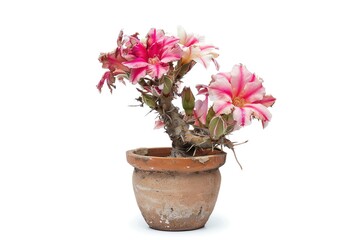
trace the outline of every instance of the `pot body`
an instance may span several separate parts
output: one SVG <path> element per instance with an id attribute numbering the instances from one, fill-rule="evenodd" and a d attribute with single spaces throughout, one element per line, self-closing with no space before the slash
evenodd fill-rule
<path id="1" fill-rule="evenodd" d="M 204 152 L 199 156 L 184 158 L 176 158 L 166 157 L 170 154 L 171 148 L 158 148 L 154 149 L 140 149 L 128 151 L 127 156 L 128 162 L 134 167 L 133 178 L 133 187 L 138 206 L 145 220 L 150 227 L 159 230 L 176 231 L 197 229 L 203 227 L 209 218 L 215 206 L 221 182 L 221 176 L 218 168 L 225 163 L 226 154 L 220 151 Z"/>

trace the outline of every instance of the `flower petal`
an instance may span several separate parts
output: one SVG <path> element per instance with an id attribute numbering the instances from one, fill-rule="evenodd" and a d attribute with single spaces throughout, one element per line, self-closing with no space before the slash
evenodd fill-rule
<path id="1" fill-rule="evenodd" d="M 148 48 L 150 46 L 161 39 L 165 34 L 163 30 L 160 30 L 154 28 L 150 29 L 150 30 L 147 35 L 147 44 Z"/>
<path id="2" fill-rule="evenodd" d="M 166 36 L 162 38 L 161 41 L 157 41 L 162 45 L 163 48 L 172 48 L 179 43 L 179 39 L 173 36 Z"/>
<path id="3" fill-rule="evenodd" d="M 232 101 L 232 89 L 231 85 L 228 80 L 221 75 L 217 74 L 212 76 L 213 79 L 208 88 L 209 93 L 211 101 L 216 101 L 218 100 L 230 102 Z"/>
<path id="4" fill-rule="evenodd" d="M 169 67 L 166 65 L 159 64 L 155 64 L 153 65 L 149 65 L 147 68 L 147 73 L 153 78 L 159 78 L 163 76 L 168 71 Z"/>
<path id="5" fill-rule="evenodd" d="M 161 57 L 160 61 L 163 63 L 166 63 L 179 60 L 181 57 L 181 50 L 179 46 L 177 45 L 176 44 L 173 48 L 169 48 L 162 52 Z"/>
<path id="6" fill-rule="evenodd" d="M 111 71 L 108 71 L 104 73 L 100 81 L 99 82 L 96 86 L 100 93 L 101 93 L 101 90 L 105 82 L 105 80 L 110 91 L 111 94 L 112 92 L 113 87 L 114 89 L 116 88 L 115 83 L 116 78 L 115 77 L 112 73 Z M 119 79 L 121 81 L 122 79 L 123 78 Z"/>
<path id="7" fill-rule="evenodd" d="M 225 114 L 230 114 L 233 108 L 234 107 L 232 103 L 227 101 L 223 101 L 219 100 L 221 101 L 215 101 L 213 105 L 213 109 L 214 109 L 216 115 Z"/>
<path id="8" fill-rule="evenodd" d="M 263 127 L 266 127 L 267 123 L 270 121 L 272 116 L 270 112 L 267 108 L 267 107 L 261 104 L 247 104 L 243 107 L 252 110 L 252 115 L 256 118 L 262 121 Z"/>
<path id="9" fill-rule="evenodd" d="M 156 120 L 155 123 L 154 129 L 159 129 L 165 126 L 165 123 L 164 122 L 160 120 Z"/>
<path id="10" fill-rule="evenodd" d="M 195 103 L 194 118 L 195 116 L 196 121 L 200 121 L 203 125 L 206 124 L 206 120 L 208 109 L 208 97 L 206 97 L 204 101 L 200 100 L 197 100 Z M 194 125 L 200 125 L 198 124 L 194 123 L 196 124 Z"/>
<path id="11" fill-rule="evenodd" d="M 246 83 L 246 84 L 242 92 L 242 98 L 246 100 L 246 102 L 252 103 L 252 102 L 260 100 L 264 97 L 265 92 L 265 88 L 262 86 L 262 82 L 258 80 L 257 81 L 255 80 L 256 81 Z"/>
<path id="12" fill-rule="evenodd" d="M 212 58 L 212 60 L 214 64 L 217 71 L 219 71 L 220 67 L 219 63 L 217 62 L 215 58 Z"/>
<path id="13" fill-rule="evenodd" d="M 119 34 L 117 40 L 117 44 L 119 48 L 120 46 L 120 49 L 123 43 L 123 39 L 122 41 L 123 37 L 123 31 L 122 28 Z"/>
<path id="14" fill-rule="evenodd" d="M 142 58 L 136 58 L 136 59 L 129 61 L 123 63 L 123 65 L 124 65 L 128 67 L 133 69 L 136 68 L 141 68 L 145 67 L 149 65 L 147 61 L 146 61 Z"/>
<path id="15" fill-rule="evenodd" d="M 207 56 L 203 56 L 199 57 L 193 59 L 194 61 L 199 62 L 206 68 L 208 68 L 210 64 L 210 62 L 212 59 L 212 57 L 208 55 Z"/>
<path id="16" fill-rule="evenodd" d="M 180 42 L 184 47 L 188 47 L 197 43 L 199 43 L 199 38 L 197 37 L 192 33 L 186 33 L 186 32 L 183 27 L 179 26 L 178 29 L 178 35 L 180 39 Z"/>
<path id="17" fill-rule="evenodd" d="M 233 96 L 239 96 L 241 92 L 245 86 L 245 84 L 249 82 L 255 75 L 249 72 L 245 66 L 241 64 L 238 64 L 234 66 L 231 72 L 231 81 Z"/>
<path id="18" fill-rule="evenodd" d="M 198 95 L 202 95 L 200 94 L 208 95 L 208 86 L 203 84 L 199 84 L 195 86 L 198 92 L 197 96 Z"/>
<path id="19" fill-rule="evenodd" d="M 181 44 L 185 45 L 185 43 L 187 38 L 187 34 L 185 30 L 182 26 L 178 26 L 177 31 L 179 39 Z"/>
<path id="20" fill-rule="evenodd" d="M 235 127 L 235 129 L 239 129 L 239 128 L 250 124 L 251 122 L 251 115 L 252 111 L 250 109 L 235 107 L 234 111 L 233 112 L 233 117 L 236 122 Z"/>
<path id="21" fill-rule="evenodd" d="M 267 107 L 270 107 L 275 103 L 276 99 L 277 98 L 275 98 L 271 95 L 267 95 L 265 96 L 260 100 L 252 102 L 255 103 L 259 103 Z"/>
<path id="22" fill-rule="evenodd" d="M 132 54 L 136 58 L 148 59 L 148 52 L 146 48 L 141 42 L 137 42 L 135 45 L 130 48 L 130 57 Z M 130 60 L 129 58 L 128 60 Z"/>
<path id="23" fill-rule="evenodd" d="M 117 70 L 118 72 L 121 71 L 123 73 L 130 70 L 125 66 L 124 67 L 123 62 L 127 61 L 121 56 L 117 50 L 114 51 L 109 53 L 101 53 L 98 59 L 102 64 L 103 69 L 104 68 L 108 68 L 110 71 L 114 71 Z"/>
<path id="24" fill-rule="evenodd" d="M 218 58 L 218 54 L 215 53 L 210 51 L 209 49 L 202 50 L 201 47 L 197 46 L 192 46 L 191 48 L 190 46 L 192 56 L 190 56 L 194 61 L 202 63 L 202 65 L 206 68 L 209 66 L 211 61 L 213 61 L 214 63 L 216 68 L 218 69 L 219 66 L 218 65 L 216 61 L 215 62 L 214 61 L 217 56 Z"/>
<path id="25" fill-rule="evenodd" d="M 104 73 L 101 79 L 97 85 L 96 86 L 100 93 L 101 93 L 101 90 L 105 82 L 105 80 L 106 82 L 108 78 L 109 80 L 109 75 L 111 74 L 110 71 L 108 71 Z"/>
<path id="26" fill-rule="evenodd" d="M 144 67 L 142 68 L 137 68 L 131 69 L 130 77 L 129 81 L 130 80 L 132 84 L 136 84 L 140 78 L 144 77 L 146 74 L 146 69 L 148 68 Z"/>
<path id="27" fill-rule="evenodd" d="M 212 45 L 202 45 L 200 46 L 199 46 L 201 50 L 201 51 L 205 52 L 208 51 L 206 52 L 211 52 L 215 50 L 219 50 L 217 49 L 219 48 Z"/>
<path id="28" fill-rule="evenodd" d="M 215 76 L 216 79 L 221 78 L 225 78 L 231 85 L 231 73 L 226 72 L 222 72 L 220 73 L 219 73 L 215 75 L 213 75 L 213 80 Z"/>

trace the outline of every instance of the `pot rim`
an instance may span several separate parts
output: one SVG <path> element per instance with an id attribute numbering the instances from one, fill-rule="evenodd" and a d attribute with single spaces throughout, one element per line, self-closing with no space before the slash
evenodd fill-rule
<path id="1" fill-rule="evenodd" d="M 226 159 L 226 153 L 222 151 L 218 150 L 203 150 L 204 155 L 197 156 L 191 157 L 177 157 L 179 158 L 169 157 L 172 148 L 164 147 L 160 147 L 158 148 L 139 148 L 126 151 L 127 162 L 131 165 L 136 169 L 147 171 L 158 171 L 175 172 L 190 173 L 194 172 L 207 171 L 220 168 L 225 163 Z"/>

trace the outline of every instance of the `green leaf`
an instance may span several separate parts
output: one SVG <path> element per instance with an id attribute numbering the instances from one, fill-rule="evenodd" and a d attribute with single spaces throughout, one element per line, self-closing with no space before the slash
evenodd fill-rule
<path id="1" fill-rule="evenodd" d="M 142 97 L 143 102 L 151 108 L 154 109 L 156 106 L 156 102 L 154 97 L 149 94 L 144 94 L 143 92 Z"/>

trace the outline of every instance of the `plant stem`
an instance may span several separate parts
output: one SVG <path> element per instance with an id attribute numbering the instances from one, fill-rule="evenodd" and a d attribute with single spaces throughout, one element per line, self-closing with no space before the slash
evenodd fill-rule
<path id="1" fill-rule="evenodd" d="M 174 157 L 192 156 L 196 148 L 196 147 L 207 148 L 212 148 L 213 146 L 211 139 L 207 136 L 199 136 L 194 134 L 194 132 L 189 129 L 189 124 L 184 120 L 184 116 L 180 113 L 178 108 L 173 105 L 172 102 L 173 96 L 161 96 L 159 100 L 158 112 L 165 124 L 165 128 L 166 132 L 169 136 L 172 142 L 172 151 L 171 155 Z"/>

